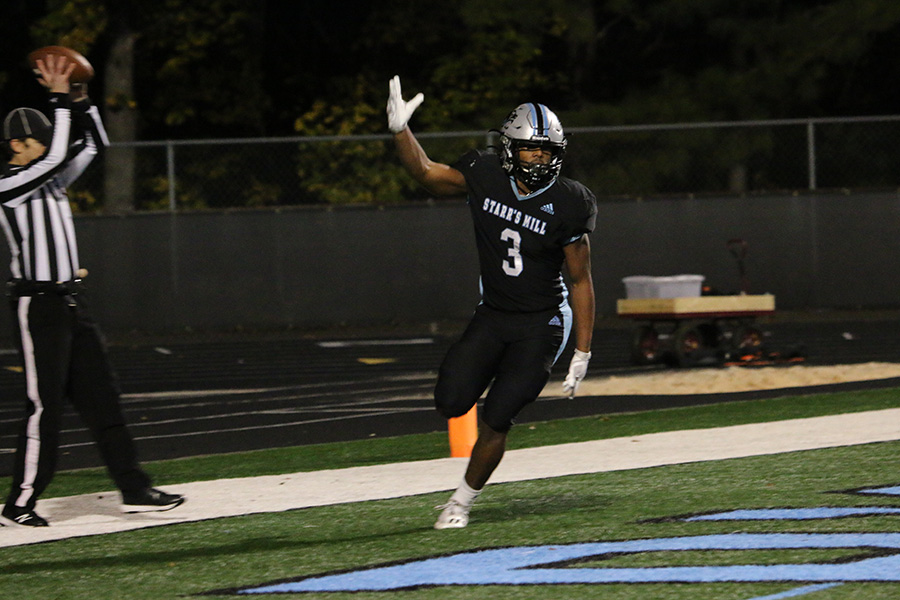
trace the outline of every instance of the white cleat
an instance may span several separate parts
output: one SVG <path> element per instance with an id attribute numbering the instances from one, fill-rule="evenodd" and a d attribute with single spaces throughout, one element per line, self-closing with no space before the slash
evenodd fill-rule
<path id="1" fill-rule="evenodd" d="M 467 526 L 469 518 L 469 508 L 463 506 L 455 501 L 451 500 L 446 504 L 435 507 L 443 510 L 434 525 L 434 529 L 464 528 Z"/>

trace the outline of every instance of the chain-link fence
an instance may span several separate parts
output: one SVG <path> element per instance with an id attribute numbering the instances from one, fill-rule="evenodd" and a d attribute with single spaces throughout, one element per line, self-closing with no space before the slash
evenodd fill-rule
<path id="1" fill-rule="evenodd" d="M 900 173 L 896 168 L 900 159 L 900 148 L 892 141 L 900 131 L 900 116 L 711 123 L 572 129 L 570 135 L 570 152 L 567 157 L 568 174 L 586 183 L 601 197 L 636 198 L 775 193 L 836 190 L 878 190 L 897 189 L 900 184 Z"/>
<path id="2" fill-rule="evenodd" d="M 567 129 L 569 147 L 563 173 L 588 185 L 602 201 L 710 195 L 714 196 L 835 190 L 895 190 L 900 188 L 900 148 L 895 142 L 900 132 L 900 116 L 604 127 L 575 127 Z M 80 211 L 183 210 L 287 206 L 305 204 L 393 203 L 420 200 L 427 196 L 401 169 L 389 135 L 297 137 L 114 143 L 103 161 L 86 174 L 73 191 L 73 199 Z M 436 134 L 420 132 L 416 135 L 432 159 L 450 163 L 469 148 L 490 145 L 496 141 L 495 135 L 471 130 Z"/>

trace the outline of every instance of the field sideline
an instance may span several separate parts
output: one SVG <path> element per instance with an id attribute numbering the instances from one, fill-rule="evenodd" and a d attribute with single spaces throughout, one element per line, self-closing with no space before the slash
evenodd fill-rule
<path id="1" fill-rule="evenodd" d="M 188 483 L 166 488 L 190 498 L 186 505 L 165 513 L 122 515 L 118 510 L 118 494 L 111 492 L 40 500 L 37 510 L 54 525 L 46 529 L 0 528 L 0 547 L 12 546 L 158 526 L 259 513 L 276 512 L 345 503 L 371 501 L 450 490 L 456 486 L 465 468 L 466 459 L 447 458 L 431 460 L 290 474 Z M 885 410 L 706 429 L 659 433 L 509 451 L 490 481 L 494 484 L 734 458 L 888 441 L 900 440 L 900 408 Z"/>
<path id="2" fill-rule="evenodd" d="M 198 594 L 218 596 L 278 594 L 317 599 L 467 600 L 481 598 L 556 600 L 560 598 L 754 600 L 801 597 L 805 600 L 881 599 L 896 598 L 897 583 L 864 579 L 857 571 L 874 560 L 883 560 L 888 573 L 896 573 L 892 536 L 900 537 L 895 516 L 864 513 L 853 518 L 748 522 L 684 522 L 683 516 L 748 509 L 900 511 L 896 495 L 860 496 L 853 489 L 900 484 L 895 459 L 900 437 L 900 390 L 890 388 L 754 400 L 522 425 L 466 530 L 434 532 L 432 509 L 460 479 L 466 461 L 446 458 L 446 434 L 439 433 L 150 463 L 162 486 L 190 495 L 184 507 L 149 518 L 120 515 L 106 476 L 98 469 L 62 472 L 41 507 L 53 525 L 42 532 L 0 527 L 0 590 L 16 598 L 84 598 L 173 599 Z M 376 591 L 379 572 L 415 571 L 420 561 L 464 560 L 468 553 L 549 545 L 576 550 L 587 542 L 620 545 L 679 540 L 694 544 L 711 536 L 748 547 L 625 554 L 599 557 L 548 573 L 566 578 L 619 571 L 646 573 L 699 566 L 730 574 L 731 565 L 795 563 L 803 567 L 812 560 L 848 571 L 844 579 L 778 580 L 663 583 L 655 582 L 549 585 L 489 584 L 499 571 L 489 569 L 488 584 L 454 582 L 455 570 L 425 571 L 452 577 L 449 583 L 404 584 L 404 575 L 389 575 L 386 591 Z M 374 587 L 347 592 L 302 589 L 351 576 L 357 570 L 374 578 Z M 774 539 L 789 539 L 800 531 L 806 539 L 823 540 L 824 548 L 779 549 L 766 546 Z M 847 533 L 860 541 L 858 549 L 834 540 Z M 45 543 L 16 537 L 49 535 Z M 528 568 L 509 572 L 529 576 Z"/>

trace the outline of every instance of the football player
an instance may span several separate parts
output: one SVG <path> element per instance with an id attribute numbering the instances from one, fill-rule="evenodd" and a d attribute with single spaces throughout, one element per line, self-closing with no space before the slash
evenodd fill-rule
<path id="1" fill-rule="evenodd" d="M 450 348 L 441 366 L 435 390 L 436 409 L 447 419 L 465 415 L 490 386 L 482 407 L 479 432 L 462 482 L 445 505 L 434 527 L 438 529 L 467 527 L 470 508 L 503 457 L 508 434 L 518 413 L 537 398 L 549 379 L 552 366 L 563 351 L 574 325 L 575 349 L 563 387 L 571 397 L 585 375 L 590 357 L 595 308 L 588 235 L 594 228 L 597 210 L 595 195 L 584 185 L 560 175 L 567 143 L 559 118 L 543 104 L 525 103 L 511 111 L 499 130 L 501 148 L 497 151 L 471 150 L 451 165 L 431 161 L 407 125 L 410 118 L 425 97 L 420 93 L 407 102 L 403 100 L 399 76 L 390 80 L 387 119 L 401 163 L 417 182 L 436 195 L 466 195 L 473 221 L 480 264 L 482 299 L 461 338 Z M 565 264 L 571 291 L 561 273 Z"/>

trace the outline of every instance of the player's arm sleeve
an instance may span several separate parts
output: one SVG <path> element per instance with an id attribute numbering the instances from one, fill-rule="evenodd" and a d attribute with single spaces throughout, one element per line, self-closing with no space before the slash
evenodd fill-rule
<path id="1" fill-rule="evenodd" d="M 481 153 L 476 148 L 467 152 L 450 165 L 464 174 L 465 174 L 471 171 L 479 158 Z"/>
<path id="2" fill-rule="evenodd" d="M 455 162 L 451 163 L 450 167 L 461 173 L 464 180 L 468 180 L 474 176 L 477 180 L 476 172 L 480 169 L 485 168 L 485 152 L 477 149 L 472 149 L 461 156 Z"/>
<path id="3" fill-rule="evenodd" d="M 595 228 L 598 210 L 596 198 L 587 188 L 583 188 L 577 212 L 570 221 L 566 223 L 561 236 L 561 244 L 565 246 L 580 240 L 583 235 L 592 233 Z"/>

